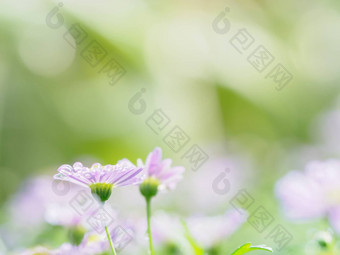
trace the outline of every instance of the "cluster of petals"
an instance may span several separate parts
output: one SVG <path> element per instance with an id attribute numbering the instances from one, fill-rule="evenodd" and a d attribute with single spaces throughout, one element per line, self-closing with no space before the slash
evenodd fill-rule
<path id="1" fill-rule="evenodd" d="M 140 158 L 137 163 L 138 167 L 143 168 L 148 179 L 149 178 L 155 178 L 160 184 L 158 189 L 165 190 L 174 189 L 179 181 L 182 179 L 185 168 L 181 166 L 171 167 L 172 161 L 171 159 L 162 159 L 162 150 L 157 146 L 152 152 L 150 152 L 146 159 L 145 164 L 143 162 Z"/>
<path id="2" fill-rule="evenodd" d="M 95 163 L 90 167 L 85 167 L 82 163 L 78 162 L 74 163 L 73 166 L 65 164 L 59 167 L 58 170 L 59 174 L 55 175 L 55 179 L 72 182 L 83 186 L 88 187 L 93 184 L 100 183 L 112 184 L 114 188 L 117 187 L 129 185 L 133 185 L 137 184 L 141 182 L 141 178 L 140 174 L 143 168 L 137 168 L 136 166 L 126 159 L 118 161 L 117 165 L 107 165 L 103 166 L 99 163 Z"/>

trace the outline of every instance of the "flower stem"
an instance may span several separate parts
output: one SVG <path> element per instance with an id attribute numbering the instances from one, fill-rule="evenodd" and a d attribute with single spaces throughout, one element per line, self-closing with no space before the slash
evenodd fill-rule
<path id="1" fill-rule="evenodd" d="M 148 232 L 149 242 L 150 250 L 150 254 L 153 255 L 154 255 L 153 243 L 151 229 L 151 198 L 146 198 L 147 210 L 147 218 Z"/>
<path id="2" fill-rule="evenodd" d="M 112 241 L 110 234 L 106 225 L 105 228 L 107 236 L 111 249 L 113 255 L 117 255 L 116 254 Z"/>

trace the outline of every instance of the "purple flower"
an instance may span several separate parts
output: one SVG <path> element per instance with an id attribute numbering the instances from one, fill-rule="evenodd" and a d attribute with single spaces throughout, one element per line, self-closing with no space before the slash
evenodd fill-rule
<path id="1" fill-rule="evenodd" d="M 282 178 L 276 185 L 276 194 L 280 199 L 285 213 L 290 219 L 303 220 L 323 218 L 328 218 L 335 230 L 340 233 L 340 161 L 333 159 L 322 162 L 320 161 L 313 161 L 308 164 L 307 165 L 304 172 L 296 171 L 292 171 Z"/>
<path id="2" fill-rule="evenodd" d="M 79 192 L 85 189 L 73 184 L 66 185 L 67 183 L 60 182 L 62 186 L 68 187 L 66 194 L 61 195 L 57 193 L 58 191 L 54 189 L 53 183 L 50 176 L 40 176 L 26 181 L 24 186 L 20 190 L 19 192 L 14 195 L 9 205 L 9 211 L 12 217 L 13 223 L 23 226 L 26 228 L 35 228 L 46 221 L 50 224 L 54 225 L 71 226 L 78 225 L 82 218 L 70 205 L 68 201 L 76 196 Z"/>
<path id="3" fill-rule="evenodd" d="M 141 159 L 138 160 L 138 166 L 144 168 L 147 178 L 145 179 L 150 179 L 154 182 L 158 184 L 158 189 L 162 190 L 167 189 L 174 189 L 179 181 L 182 179 L 183 172 L 185 171 L 184 167 L 179 166 L 175 167 L 171 167 L 172 161 L 171 159 L 166 159 L 162 160 L 162 150 L 158 147 L 156 147 L 153 152 L 149 153 L 144 165 Z"/>
<path id="4" fill-rule="evenodd" d="M 85 187 L 89 187 L 92 193 L 98 196 L 102 202 L 104 202 L 109 199 L 113 188 L 123 186 L 139 184 L 141 182 L 141 178 L 139 174 L 142 170 L 142 168 L 138 168 L 129 161 L 124 158 L 115 165 L 107 165 L 103 166 L 98 163 L 93 164 L 90 168 L 84 166 L 79 162 L 74 163 L 73 166 L 67 165 L 63 165 L 58 168 L 59 173 L 53 178 L 75 183 Z"/>

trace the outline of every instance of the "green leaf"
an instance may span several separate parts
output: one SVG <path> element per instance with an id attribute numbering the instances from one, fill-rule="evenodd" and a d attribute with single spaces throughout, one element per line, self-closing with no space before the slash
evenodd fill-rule
<path id="1" fill-rule="evenodd" d="M 264 245 L 251 246 L 251 243 L 247 243 L 241 246 L 232 253 L 231 255 L 241 255 L 251 251 L 258 250 L 268 251 L 269 252 L 273 252 L 272 248 L 268 247 Z"/>
<path id="2" fill-rule="evenodd" d="M 185 232 L 185 236 L 191 246 L 193 250 L 195 255 L 204 255 L 204 251 L 202 247 L 200 247 L 200 246 L 194 238 L 191 233 L 188 227 L 187 226 L 186 222 L 182 219 L 181 218 L 181 222 Z"/>

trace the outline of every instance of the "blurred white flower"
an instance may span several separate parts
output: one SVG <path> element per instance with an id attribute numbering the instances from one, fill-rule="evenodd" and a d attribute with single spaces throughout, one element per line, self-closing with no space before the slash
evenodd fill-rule
<path id="1" fill-rule="evenodd" d="M 306 220 L 324 218 L 328 218 L 331 224 L 338 233 L 340 233 L 340 160 L 333 159 L 325 161 L 313 161 L 306 165 L 305 172 L 295 171 L 290 172 L 276 183 L 276 193 L 279 198 L 280 199 L 285 213 L 289 218 L 299 220 Z"/>
<path id="2" fill-rule="evenodd" d="M 198 243 L 207 249 L 212 248 L 227 239 L 246 221 L 247 217 L 247 213 L 241 213 L 235 209 L 228 211 L 223 215 L 213 216 L 196 216 L 192 217 L 187 220 L 187 225 L 192 235 Z"/>

